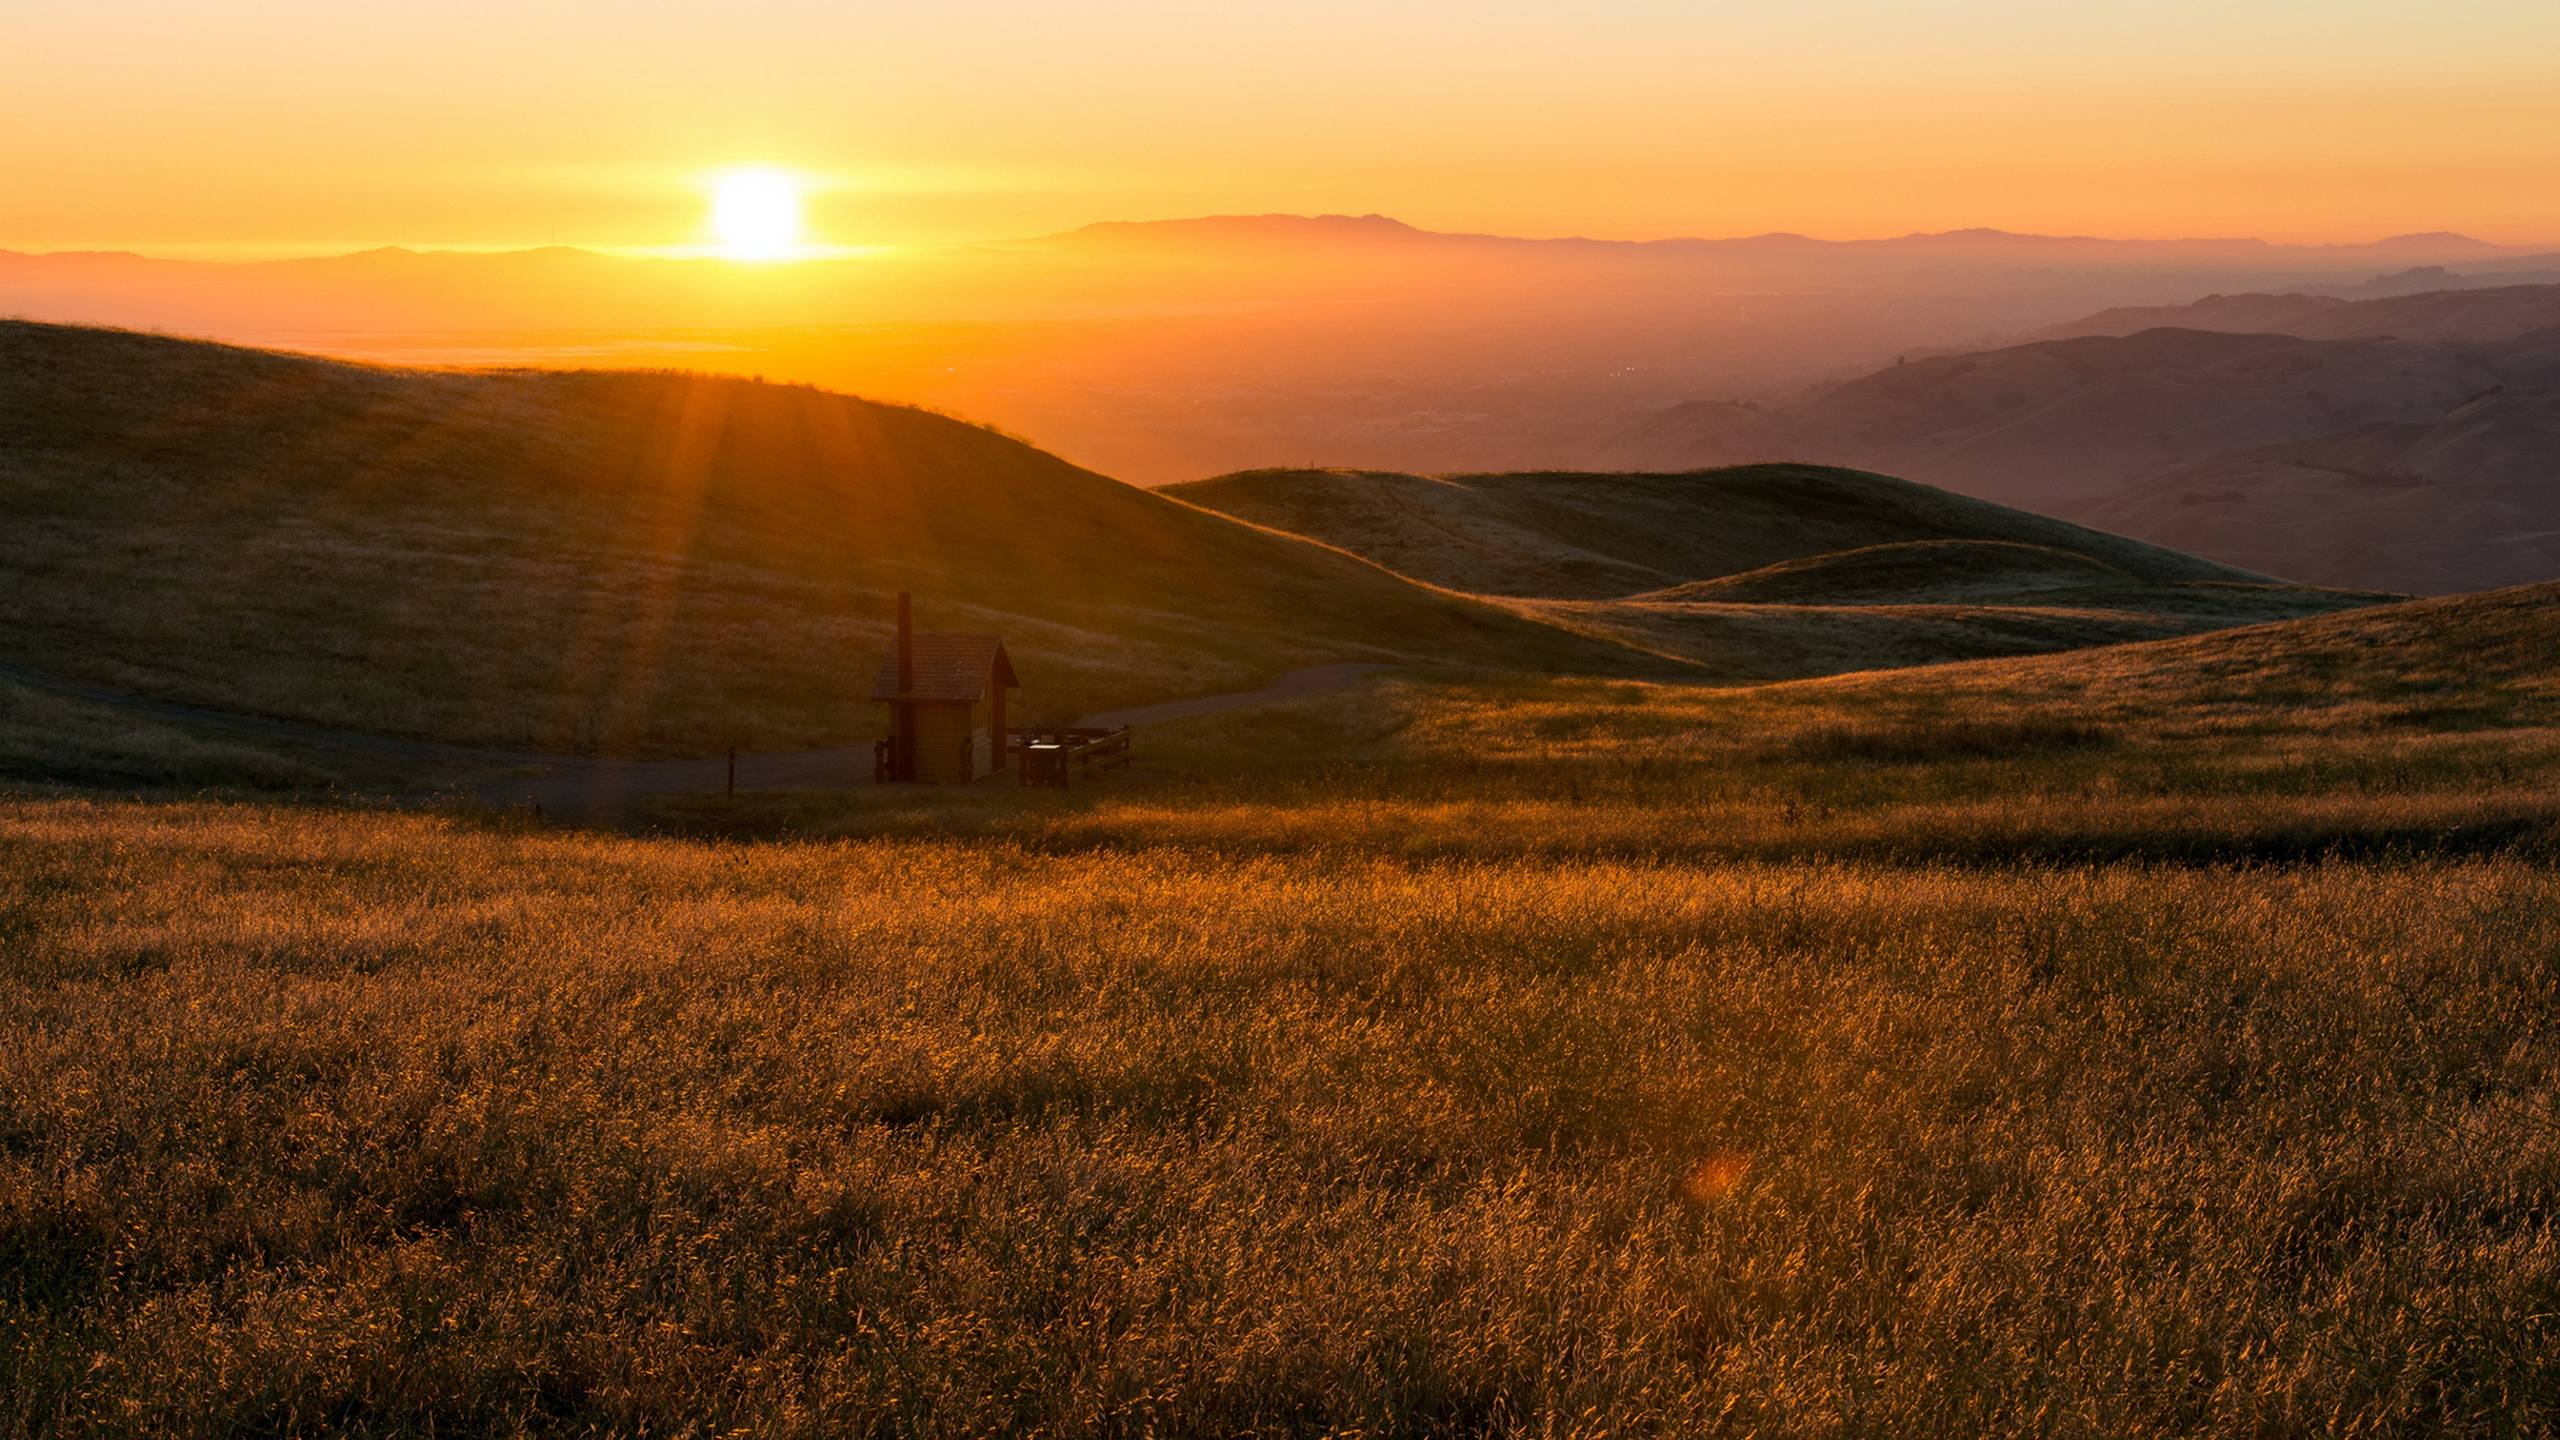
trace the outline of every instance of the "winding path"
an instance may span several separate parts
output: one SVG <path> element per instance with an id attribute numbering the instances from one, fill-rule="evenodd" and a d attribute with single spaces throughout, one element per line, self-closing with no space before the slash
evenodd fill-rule
<path id="1" fill-rule="evenodd" d="M 614 823 L 644 799 L 721 790 L 728 782 L 727 757 L 627 760 L 472 747 L 373 734 L 309 722 L 242 714 L 139 694 L 0 661 L 0 680 L 197 728 L 450 767 L 501 769 L 514 772 L 439 794 L 463 793 L 491 806 L 538 808 L 545 814 L 585 823 Z M 1089 715 L 1076 723 L 1099 728 L 1137 726 L 1306 698 L 1348 687 L 1364 677 L 1397 668 L 1384 664 L 1338 663 L 1293 670 L 1257 690 L 1205 696 Z M 872 746 L 867 743 L 813 750 L 741 753 L 736 756 L 736 783 L 743 789 L 847 787 L 871 782 Z"/>

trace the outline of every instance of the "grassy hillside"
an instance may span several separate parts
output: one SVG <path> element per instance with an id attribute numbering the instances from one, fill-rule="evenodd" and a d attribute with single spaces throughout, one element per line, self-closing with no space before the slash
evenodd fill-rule
<path id="1" fill-rule="evenodd" d="M 1917 691 L 1955 705 L 1978 701 L 2063 707 L 2099 718 L 2136 717 L 2178 724 L 2192 733 L 2231 727 L 2318 729 L 2392 740 L 2417 732 L 2484 728 L 2545 730 L 2560 726 L 2560 674 L 2549 662 L 2560 646 L 2560 581 L 2483 593 L 2416 601 L 2099 653 L 2054 656 L 1999 665 L 1947 667 Z M 1892 687 L 1885 677 L 1846 677 L 1807 685 L 1808 693 L 1881 696 Z"/>
<path id="2" fill-rule="evenodd" d="M 1518 794 L 1573 795 L 1580 843 L 1734 856 L 1870 853 L 1909 861 L 1958 855 L 2283 857 L 2385 850 L 2497 850 L 2521 843 L 2560 854 L 2560 680 L 2547 659 L 2560 645 L 2560 583 L 2408 603 L 2112 648 L 1721 690 L 1560 680 L 1440 694 L 1394 730 L 1398 741 L 1511 776 Z"/>
<path id="3" fill-rule="evenodd" d="M 670 821 L 841 834 L 961 833 L 1046 847 L 1180 843 L 1253 852 L 1341 845 L 1396 855 L 1570 854 L 1705 861 L 1859 857 L 1898 863 L 2118 858 L 2257 860 L 2380 853 L 2560 852 L 2560 686 L 2546 658 L 2560 643 L 2560 585 L 2544 585 L 2099 649 L 1732 688 L 1522 675 L 1459 685 L 1391 682 L 1289 708 L 1188 723 L 1149 735 L 1150 771 L 1126 788 L 1053 808 L 971 796 L 925 814 L 898 797 L 812 795 L 670 806 Z"/>
<path id="4" fill-rule="evenodd" d="M 1409 680 L 1152 734 L 1146 768 L 1091 790 L 706 801 L 693 824 L 841 830 L 854 838 L 728 846 L 298 807 L 0 797 L 0 1434 L 721 1432 L 768 1434 L 2542 1434 L 2560 1422 L 2560 1365 L 2544 1331 L 2560 1300 L 2560 880 L 2560 587 L 2546 586 L 2113 650 L 1737 690 L 1525 675 L 1458 686 Z"/>
<path id="5" fill-rule="evenodd" d="M 2226 566 L 1888 476 L 1814 466 L 1767 464 L 1676 474 L 1534 473 L 1434 477 L 1354 471 L 1254 471 L 1165 488 L 1182 499 L 1360 553 L 1399 573 L 1473 593 L 1564 599 L 1612 598 L 1872 545 L 1935 540 L 1999 541 L 2040 546 L 2102 562 L 2143 583 L 2251 579 Z"/>
<path id="6" fill-rule="evenodd" d="M 1517 609 L 1553 624 L 1688 661 L 1715 677 L 1766 680 L 2144 640 L 2366 604 L 2380 597 L 2275 584 L 2216 562 L 1886 476 L 1802 465 L 1758 465 L 1683 474 L 1518 474 L 1435 477 L 1348 471 L 1261 471 L 1169 488 L 1182 498 L 1339 546 L 1445 587 L 1517 597 Z"/>
<path id="7" fill-rule="evenodd" d="M 876 725 L 863 697 L 886 640 L 890 595 L 913 589 L 925 627 L 1000 630 L 1013 648 L 1033 714 L 1049 716 L 1246 685 L 1296 664 L 1355 657 L 1626 668 L 1630 657 L 1507 611 L 1413 586 L 1336 552 L 1252 529 L 1078 469 L 1012 439 L 932 414 L 800 388 L 658 373 L 407 373 L 107 331 L 0 322 L 0 582 L 12 599 L 0 658 L 222 707 L 399 733 L 537 748 L 665 751 L 842 743 Z"/>
<path id="8" fill-rule="evenodd" d="M 2206 584 L 2179 588 L 2133 587 L 1907 603 L 1854 594 L 1844 603 L 1810 604 L 1720 600 L 1694 595 L 1606 602 L 1521 602 L 1524 610 L 1568 628 L 1687 660 L 1721 677 L 1766 681 L 1905 668 L 2004 656 L 2025 656 L 2182 636 L 2362 605 L 2380 598 L 2339 592 Z"/>
<path id="9" fill-rule="evenodd" d="M 1764 679 L 1782 679 L 2139 642 L 2360 607 L 2389 597 L 2222 579 L 2151 583 L 2093 556 L 2044 546 L 1992 541 L 1929 541 L 1873 546 L 1792 561 L 1609 603 L 1545 607 L 1553 619 Z"/>

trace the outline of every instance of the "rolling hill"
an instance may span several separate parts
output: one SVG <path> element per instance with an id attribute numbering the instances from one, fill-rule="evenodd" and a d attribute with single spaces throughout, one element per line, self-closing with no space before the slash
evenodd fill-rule
<path id="1" fill-rule="evenodd" d="M 2375 584 L 2429 594 L 2517 585 L 2560 576 L 2560 390 L 2498 387 L 2460 404 L 2436 420 L 2366 425 L 2304 441 L 2259 447 L 2174 467 L 2137 481 L 2082 512 L 2089 522 L 2183 548 L 2237 559 L 2314 584 Z"/>
<path id="2" fill-rule="evenodd" d="M 1887 476 L 1805 465 L 1759 465 L 1685 474 L 1546 473 L 1431 477 L 1356 471 L 1256 471 L 1167 488 L 1176 497 L 1334 545 L 1440 587 L 1510 598 L 1525 614 L 1743 678 L 1771 679 L 2144 640 L 2370 603 L 2378 596 L 2290 586 L 2197 557 Z"/>
<path id="3" fill-rule="evenodd" d="M 1161 495 L 1079 469 L 1016 440 L 939 415 L 797 387 L 665 372 L 401 371 L 99 329 L 0 323 L 0 578 L 15 600 L 0 667 L 201 707 L 385 735 L 532 751 L 655 755 L 836 746 L 867 734 L 877 719 L 863 696 L 896 590 L 915 591 L 925 627 L 998 631 L 1009 640 L 1035 719 L 1253 686 L 1283 670 L 1337 660 L 1521 671 L 1751 679 L 2104 643 L 2358 603 L 2366 598 L 2261 585 L 2226 567 L 1884 477 L 1773 466 L 1709 476 L 1238 476 Z M 1890 595 L 1872 558 L 1828 576 L 1851 593 L 1817 605 L 1664 591 L 1837 551 L 1944 541 L 1988 543 L 1902 564 L 1907 589 Z M 2034 566 L 2106 570 L 2107 584 L 2038 594 Z"/>
<path id="4" fill-rule="evenodd" d="M 2534 284 L 2433 290 L 2361 300 L 2309 293 L 2259 293 L 2209 296 L 2188 304 L 2113 308 L 2036 333 L 2035 340 L 2131 335 L 2160 328 L 2295 336 L 2304 339 L 2392 338 L 2428 342 L 2489 342 L 2509 340 L 2560 327 L 2560 285 Z"/>
<path id="5" fill-rule="evenodd" d="M 2425 736 L 2502 729 L 2548 732 L 2560 715 L 2560 674 L 2549 661 L 2560 641 L 2560 581 L 2431 598 L 2103 651 L 1940 668 L 1899 694 L 1924 697 L 1953 713 L 2056 713 L 2090 723 L 2145 722 L 2167 738 L 2257 735 L 2274 726 L 2304 734 L 2327 733 L 2363 742 L 2413 746 Z M 1808 682 L 1807 694 L 1883 696 L 1891 686 L 1886 677 L 1845 676 Z M 2536 764 L 2549 747 L 2535 744 Z"/>
<path id="6" fill-rule="evenodd" d="M 2449 345 L 2373 337 L 2327 340 L 2202 330 L 2155 329 L 2133 334 L 2040 342 L 1889 367 L 1795 403 L 1758 412 L 1693 410 L 1686 425 L 1655 415 L 1630 427 L 1602 453 L 1609 462 L 1667 468 L 1783 456 L 1876 469 L 2012 504 L 2067 513 L 2166 468 L 2244 448 L 2313 438 L 2360 424 L 2426 421 L 2516 375 L 2541 373 L 2560 362 L 2560 334 L 2485 344 Z"/>
<path id="7" fill-rule="evenodd" d="M 1873 545 L 1948 540 L 2009 542 L 2091 557 L 2145 583 L 2250 579 L 2229 567 L 1890 476 L 1803 465 L 1743 465 L 1715 471 L 1662 474 L 1548 472 L 1434 477 L 1366 471 L 1253 471 L 1164 488 L 1164 493 L 1244 519 L 1321 540 L 1433 584 L 1476 593 L 1558 599 L 1612 598 Z"/>
<path id="8" fill-rule="evenodd" d="M 1765 407 L 1702 401 L 1639 417 L 1597 450 L 1605 463 L 1666 468 L 1780 454 L 1873 468 L 2072 517 L 2111 531 L 2303 583 L 2442 593 L 2560 576 L 2560 331 L 2560 285 L 2429 292 L 2361 301 L 2302 294 L 2217 295 L 2191 305 L 2108 311 L 2060 329 L 2066 337 L 1897 365 L 1784 405 Z"/>
<path id="9" fill-rule="evenodd" d="M 895 590 L 914 590 L 925 627 L 1000 630 L 1015 651 L 1031 713 L 1050 716 L 1246 685 L 1294 665 L 1341 658 L 1660 669 L 1661 663 L 1486 603 L 1424 589 L 1335 551 L 1239 524 L 1074 467 L 1003 435 L 932 414 L 796 387 L 662 373 L 434 372 L 372 368 L 121 332 L 0 323 L 0 582 L 12 599 L 0 660 L 220 708 L 435 739 L 551 750 L 667 752 L 843 743 L 874 723 L 865 695 Z"/>

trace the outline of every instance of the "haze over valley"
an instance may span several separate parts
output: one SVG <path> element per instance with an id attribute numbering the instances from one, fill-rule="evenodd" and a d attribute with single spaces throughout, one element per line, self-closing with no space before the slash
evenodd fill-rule
<path id="1" fill-rule="evenodd" d="M 929 406 L 1035 438 L 1066 458 L 1138 484 L 1176 483 L 1234 470 L 1308 465 L 1424 473 L 1518 469 L 1670 470 L 1783 458 L 1879 470 L 2149 538 L 2291 580 L 2434 593 L 2556 576 L 2552 379 L 2559 357 L 2560 253 L 2431 233 L 2359 245 L 2285 246 L 2243 241 L 2121 242 L 1968 232 L 1838 244 L 1790 236 L 1634 243 L 1432 234 L 1380 217 L 1261 217 L 1093 226 L 1034 241 L 909 249 L 768 269 L 557 250 L 484 254 L 399 251 L 250 264 L 168 261 L 128 254 L 0 255 L 0 311 L 59 321 L 135 325 L 401 364 L 662 367 L 790 380 Z"/>
<path id="2" fill-rule="evenodd" d="M 402 363 L 666 366 L 802 380 L 889 400 L 927 404 L 1027 435 L 1088 467 L 1145 485 L 1263 466 L 1316 464 L 1427 471 L 1590 465 L 1635 416 L 1697 399 L 1770 403 L 1918 352 L 1998 341 L 2114 306 L 2176 304 L 2207 293 L 2353 281 L 2423 263 L 2482 273 L 2560 271 L 2553 253 L 2432 234 L 2360 245 L 2286 246 L 2247 241 L 2113 242 L 1975 231 L 1840 243 L 1789 235 L 1632 243 L 1428 233 L 1379 216 L 1256 217 L 1091 226 L 1038 240 L 898 249 L 774 268 L 554 250 L 488 254 L 393 251 L 238 265 L 126 255 L 0 255 L 0 313 L 75 323 L 128 325 Z"/>

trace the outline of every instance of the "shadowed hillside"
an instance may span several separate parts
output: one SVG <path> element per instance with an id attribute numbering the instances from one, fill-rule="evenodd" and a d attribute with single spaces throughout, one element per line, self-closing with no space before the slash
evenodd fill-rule
<path id="1" fill-rule="evenodd" d="M 1632 422 L 1596 453 L 1608 463 L 1670 467 L 1783 454 L 1868 466 L 2085 520 L 2094 526 L 2296 582 L 2444 593 L 2560 576 L 2560 492 L 2549 482 L 2560 473 L 2560 286 L 2534 286 L 2428 293 L 2365 301 L 2302 295 L 2215 296 L 2191 306 L 2105 312 L 2064 330 L 2095 332 L 1989 351 L 1911 361 L 1772 409 L 1697 402 Z M 2106 333 L 2153 321 L 2192 327 Z"/>
<path id="2" fill-rule="evenodd" d="M 2083 512 L 2091 522 L 2167 544 L 2242 561 L 2313 584 L 2382 584 L 2400 590 L 2441 593 L 2527 583 L 2560 573 L 2560 388 L 2491 389 L 2430 420 L 2371 424 L 2304 441 L 2260 447 L 2174 467 L 2136 482 Z"/>
<path id="3" fill-rule="evenodd" d="M 2307 339 L 2393 338 L 2429 342 L 2491 342 L 2515 339 L 2560 326 L 2560 285 L 2536 284 L 2435 290 L 2363 300 L 2300 293 L 2216 295 L 2185 305 L 2118 307 L 2039 332 L 2034 340 L 2128 335 L 2163 327 L 2205 331 L 2287 335 Z"/>
<path id="4" fill-rule="evenodd" d="M 2090 559 L 2143 583 L 2254 579 L 2226 566 L 1888 476 L 1801 465 L 1747 465 L 1714 471 L 1674 474 L 1534 473 L 1437 477 L 1358 471 L 1255 471 L 1166 488 L 1168 494 L 1360 553 L 1399 573 L 1470 592 L 1556 599 L 1607 599 L 1875 545 L 1941 540 L 1994 541 L 2035 546 Z"/>
<path id="5" fill-rule="evenodd" d="M 1419 588 L 1342 554 L 1237 524 L 1071 466 L 1008 437 L 942 417 L 802 388 L 666 374 L 545 372 L 431 373 L 370 368 L 125 333 L 0 324 L 0 576 L 13 608 L 0 659 L 205 704 L 371 730 L 547 749 L 666 750 L 842 743 L 873 722 L 864 697 L 893 591 L 914 590 L 925 626 L 1001 630 L 1016 652 L 1033 714 L 1053 715 L 1251 684 L 1289 666 L 1354 657 L 1626 669 L 1636 658 L 1499 608 Z"/>
<path id="6" fill-rule="evenodd" d="M 1877 372 L 1763 413 L 1692 407 L 1632 425 L 1601 454 L 1612 463 L 1675 468 L 1780 455 L 1862 466 L 2033 508 L 2069 510 L 2162 469 L 2247 447 L 2310 439 L 2360 424 L 2424 422 L 2502 382 L 2550 369 L 2555 348 L 2549 335 L 2492 344 L 2423 343 L 2381 337 L 2311 340 L 2285 335 L 2156 329 L 2121 337 L 2095 336 L 1918 360 Z"/>
<path id="7" fill-rule="evenodd" d="M 1693 661 L 1721 677 L 1767 680 L 2146 640 L 2369 603 L 2379 597 L 2285 585 L 2186 554 L 1886 476 L 1804 465 L 1758 465 L 1684 474 L 1525 474 L 1436 477 L 1341 471 L 1255 471 L 1172 488 L 1172 494 L 1361 553 L 1391 569 L 1455 589 L 1512 596 L 1523 612 L 1591 635 Z"/>
<path id="8" fill-rule="evenodd" d="M 653 372 L 405 372 L 107 331 L 15 324 L 0 328 L 0 572 L 19 601 L 0 661 L 130 693 L 359 731 L 534 750 L 657 754 L 843 745 L 875 724 L 865 693 L 894 591 L 915 591 L 926 627 L 1000 631 L 1013 649 L 1031 716 L 1044 719 L 1256 685 L 1285 669 L 1341 659 L 1568 673 L 1762 679 L 2146 638 L 2356 602 L 2353 597 L 2257 586 L 2227 567 L 1885 477 L 1780 465 L 1697 476 L 1408 476 L 1268 472 L 1183 487 L 1178 501 L 1081 470 L 1008 437 L 937 415 L 796 387 Z M 1822 571 L 1796 576 L 1798 604 L 1734 608 L 1726 596 L 1655 593 L 1838 550 L 1935 540 L 1994 541 L 2105 569 L 2115 580 L 2032 613 L 2009 549 L 1902 558 L 1903 592 L 1888 595 L 1874 559 L 1830 573 L 1846 594 L 1818 600 Z"/>

